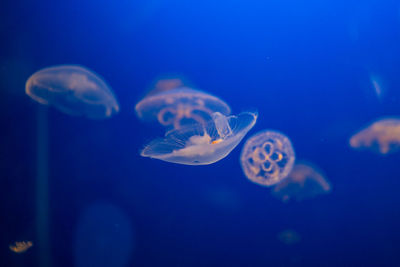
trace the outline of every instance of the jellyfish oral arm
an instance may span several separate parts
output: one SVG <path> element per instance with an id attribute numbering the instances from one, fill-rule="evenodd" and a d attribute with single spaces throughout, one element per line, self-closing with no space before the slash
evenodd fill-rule
<path id="1" fill-rule="evenodd" d="M 223 139 L 232 134 L 232 131 L 229 125 L 228 118 L 219 112 L 216 112 L 212 114 L 212 117 L 219 136 Z"/>

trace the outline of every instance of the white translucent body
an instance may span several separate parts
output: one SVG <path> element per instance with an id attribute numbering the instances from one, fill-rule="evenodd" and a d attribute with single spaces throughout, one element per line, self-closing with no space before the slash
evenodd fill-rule
<path id="1" fill-rule="evenodd" d="M 153 121 L 157 120 L 161 125 L 175 129 L 179 129 L 184 127 L 189 124 L 193 124 L 200 123 L 204 125 L 211 119 L 211 115 L 215 112 L 219 112 L 224 115 L 230 115 L 230 107 L 225 102 L 218 98 L 205 92 L 185 87 L 180 87 L 149 95 L 140 101 L 135 108 L 137 114 L 140 119 L 147 121 Z"/>
<path id="2" fill-rule="evenodd" d="M 288 137 L 281 133 L 269 130 L 264 130 L 251 137 L 246 141 L 242 151 L 240 161 L 244 173 L 249 180 L 263 186 L 271 186 L 280 182 L 289 174 L 293 167 L 295 159 L 295 155 L 293 147 Z"/>
<path id="3" fill-rule="evenodd" d="M 324 194 L 329 193 L 332 189 L 331 185 L 321 170 L 312 164 L 307 162 L 299 162 L 294 165 L 292 170 L 289 175 L 274 187 L 272 194 L 276 197 L 280 199 L 284 202 L 286 202 L 292 199 L 297 201 L 301 201 L 308 198 L 312 198 L 320 194 Z"/>
<path id="4" fill-rule="evenodd" d="M 204 125 L 200 124 L 191 125 L 178 130 L 173 130 L 167 133 L 164 139 L 156 139 L 144 148 L 141 154 L 142 156 L 154 158 L 169 162 L 188 165 L 205 165 L 215 163 L 228 155 L 239 143 L 256 122 L 257 117 L 257 113 L 247 112 L 242 113 L 237 116 L 225 116 L 217 112 L 212 114 L 213 120 Z"/>
<path id="5" fill-rule="evenodd" d="M 219 136 L 224 139 L 232 134 L 232 131 L 229 124 L 228 119 L 227 117 L 218 112 L 215 113 L 211 115 L 213 120 Z"/>
<path id="6" fill-rule="evenodd" d="M 100 119 L 108 117 L 119 111 L 119 105 L 114 95 L 108 85 L 95 73 L 83 67 L 74 65 L 62 65 L 42 69 L 31 76 L 26 83 L 26 92 L 31 98 L 40 103 L 46 105 L 51 105 L 61 111 L 70 115 L 80 115 L 95 119 Z"/>

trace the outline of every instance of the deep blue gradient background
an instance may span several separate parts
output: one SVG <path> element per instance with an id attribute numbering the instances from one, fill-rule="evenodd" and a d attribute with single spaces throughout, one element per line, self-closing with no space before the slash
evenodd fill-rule
<path id="1" fill-rule="evenodd" d="M 75 234 L 80 216 L 85 207 L 99 201 L 119 207 L 131 219 L 133 247 L 129 266 L 365 266 L 370 265 L 391 266 L 400 264 L 400 231 L 400 188 L 399 153 L 384 157 L 364 151 L 354 151 L 347 146 L 349 137 L 372 120 L 400 114 L 400 4 L 396 1 L 160 1 L 53 1 L 3 1 L 0 5 L 0 102 L 2 138 L 0 142 L 0 207 L 1 215 L 0 266 L 38 266 L 36 245 L 22 255 L 11 254 L 7 245 L 17 240 L 35 240 L 35 194 L 36 112 L 38 105 L 24 94 L 24 82 L 34 72 L 44 67 L 61 64 L 80 64 L 96 71 L 111 85 L 120 103 L 121 112 L 111 120 L 95 121 L 65 115 L 54 109 L 49 110 L 50 215 L 51 255 L 54 266 L 75 266 Z M 270 195 L 270 189 L 251 184 L 243 174 L 238 160 L 243 142 L 226 158 L 212 165 L 195 167 L 172 164 L 140 157 L 139 152 L 145 143 L 163 134 L 161 128 L 138 121 L 133 108 L 156 79 L 164 75 L 176 75 L 187 79 L 195 87 L 219 96 L 231 105 L 233 113 L 256 108 L 260 118 L 250 135 L 262 129 L 280 130 L 291 138 L 298 159 L 311 161 L 324 170 L 333 186 L 331 194 L 298 203 L 283 204 Z M 301 235 L 301 243 L 288 246 L 276 239 L 278 232 L 291 228 Z M 384 92 L 378 97 L 371 82 L 371 76 L 379 77 Z"/>

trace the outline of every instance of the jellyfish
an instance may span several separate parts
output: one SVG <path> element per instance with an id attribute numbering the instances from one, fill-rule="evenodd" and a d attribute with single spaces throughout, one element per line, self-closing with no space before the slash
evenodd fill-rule
<path id="1" fill-rule="evenodd" d="M 33 242 L 31 241 L 21 241 L 19 242 L 15 242 L 14 244 L 10 244 L 9 247 L 10 250 L 16 253 L 22 253 L 26 252 L 29 248 L 33 246 Z"/>
<path id="2" fill-rule="evenodd" d="M 204 125 L 211 119 L 211 115 L 215 112 L 218 112 L 224 115 L 230 115 L 230 107 L 222 100 L 214 96 L 204 92 L 185 87 L 179 87 L 154 94 L 150 94 L 139 102 L 137 104 L 135 108 L 138 117 L 143 120 L 148 121 L 152 121 L 156 120 L 163 126 L 175 129 L 179 129 L 187 125 L 199 123 Z"/>
<path id="3" fill-rule="evenodd" d="M 218 112 L 216 112 L 211 115 L 213 119 L 204 125 L 200 123 L 186 126 L 180 129 L 168 131 L 163 139 L 156 139 L 146 146 L 140 154 L 144 157 L 154 158 L 169 162 L 188 165 L 205 165 L 214 163 L 226 157 L 239 143 L 256 122 L 258 114 L 254 112 L 245 112 L 241 113 L 237 116 L 226 116 Z"/>
<path id="4" fill-rule="evenodd" d="M 156 94 L 174 89 L 184 87 L 184 83 L 182 79 L 178 78 L 164 78 L 166 79 L 161 79 L 157 80 L 154 84 L 154 88 L 145 96 L 157 95 Z"/>
<path id="5" fill-rule="evenodd" d="M 292 169 L 295 158 L 295 153 L 292 145 L 288 137 L 278 132 L 269 130 L 265 130 L 258 133 L 247 140 L 242 150 L 240 159 L 242 168 L 247 178 L 253 182 L 263 186 L 271 186 L 278 183 L 288 175 Z"/>
<path id="6" fill-rule="evenodd" d="M 107 118 L 119 111 L 119 106 L 111 90 L 105 82 L 97 75 L 93 72 L 83 67 L 75 65 L 62 65 L 42 69 L 30 76 L 26 83 L 25 90 L 26 94 L 41 105 L 38 105 L 37 114 L 37 124 L 36 189 L 36 214 L 37 234 L 38 238 L 37 242 L 40 266 L 51 266 L 49 250 L 50 245 L 49 230 L 49 212 L 48 195 L 49 189 L 48 181 L 49 177 L 48 166 L 48 116 L 47 107 L 52 106 L 65 113 L 71 115 L 81 115 L 93 119 L 100 119 Z"/>
<path id="7" fill-rule="evenodd" d="M 119 111 L 118 103 L 113 93 L 108 85 L 95 73 L 83 67 L 75 65 L 61 65 L 42 69 L 32 75 L 26 82 L 26 94 L 39 103 L 45 105 L 49 105 L 53 106 L 59 110 L 70 115 L 85 116 L 94 119 L 103 119 L 111 116 Z"/>
<path id="8" fill-rule="evenodd" d="M 384 155 L 395 152 L 400 149 L 400 118 L 385 118 L 376 121 L 371 124 L 358 132 L 350 138 L 349 142 L 351 147 L 357 149 L 362 149 L 367 148 Z"/>
<path id="9" fill-rule="evenodd" d="M 288 229 L 278 233 L 277 237 L 279 241 L 287 245 L 292 245 L 297 243 L 301 241 L 301 236 L 295 231 L 291 229 Z"/>
<path id="10" fill-rule="evenodd" d="M 327 179 L 321 170 L 315 166 L 310 163 L 304 162 L 296 163 L 291 172 L 285 179 L 274 187 L 272 194 L 276 197 L 280 199 L 284 202 L 286 202 L 292 199 L 297 201 L 301 201 L 308 198 L 312 198 L 320 194 L 325 194 L 331 192 L 331 186 Z"/>
<path id="11" fill-rule="evenodd" d="M 94 266 L 99 267 L 119 267 L 128 266 L 130 258 L 134 251 L 135 247 L 135 234 L 132 222 L 124 210 L 108 202 L 95 202 L 84 209 L 77 223 L 75 238 L 75 267 L 82 267 Z"/>

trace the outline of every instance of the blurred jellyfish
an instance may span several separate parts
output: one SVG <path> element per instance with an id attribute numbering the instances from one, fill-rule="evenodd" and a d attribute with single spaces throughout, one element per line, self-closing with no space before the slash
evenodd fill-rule
<path id="1" fill-rule="evenodd" d="M 289 139 L 284 135 L 278 132 L 269 130 L 265 130 L 258 133 L 247 140 L 242 150 L 240 159 L 242 168 L 247 178 L 253 182 L 265 186 L 271 186 L 278 183 L 288 175 L 292 169 L 295 159 L 295 153 L 292 145 Z"/>
<path id="2" fill-rule="evenodd" d="M 211 119 L 211 115 L 215 112 L 219 112 L 224 115 L 230 115 L 230 107 L 222 100 L 214 96 L 201 91 L 196 90 L 185 87 L 181 87 L 159 92 L 155 94 L 151 94 L 140 101 L 135 108 L 139 118 L 146 121 L 152 121 L 157 120 L 161 125 L 175 129 L 179 129 L 186 125 L 199 123 L 204 125 Z"/>
<path id="3" fill-rule="evenodd" d="M 26 82 L 26 92 L 31 98 L 40 103 L 46 105 L 50 105 L 65 113 L 72 115 L 83 116 L 94 119 L 103 119 L 111 116 L 119 111 L 119 107 L 116 99 L 113 93 L 107 84 L 95 73 L 83 67 L 75 65 L 61 65 L 52 67 L 45 68 L 33 74 Z"/>
<path id="4" fill-rule="evenodd" d="M 276 197 L 280 199 L 284 202 L 286 202 L 292 199 L 297 201 L 301 201 L 308 198 L 312 198 L 320 194 L 325 194 L 331 192 L 331 186 L 322 171 L 317 168 L 309 163 L 303 162 L 299 163 L 296 163 L 291 172 L 285 179 L 274 187 L 272 194 Z"/>
<path id="5" fill-rule="evenodd" d="M 351 147 L 357 149 L 362 149 L 367 148 L 377 152 L 381 154 L 386 154 L 396 152 L 400 147 L 400 119 L 396 118 L 385 118 L 374 122 L 357 133 L 351 137 L 349 142 Z"/>
<path id="6" fill-rule="evenodd" d="M 20 242 L 15 242 L 14 244 L 10 244 L 9 247 L 10 250 L 16 253 L 22 253 L 26 252 L 29 248 L 33 246 L 33 242 L 31 241 L 22 241 Z"/>
<path id="7" fill-rule="evenodd" d="M 301 238 L 299 234 L 295 231 L 291 229 L 288 229 L 278 233 L 277 237 L 279 241 L 287 245 L 292 245 L 297 243 L 301 241 Z"/>
<path id="8" fill-rule="evenodd" d="M 189 125 L 180 129 L 169 131 L 163 139 L 156 139 L 146 146 L 140 154 L 144 157 L 154 158 L 169 162 L 188 165 L 204 165 L 211 164 L 220 160 L 228 155 L 239 143 L 256 122 L 258 114 L 251 112 L 245 112 L 241 113 L 237 116 L 226 116 L 218 112 L 212 113 L 212 119 L 204 125 L 198 124 Z"/>
<path id="9" fill-rule="evenodd" d="M 155 82 L 154 87 L 146 96 L 147 97 L 152 95 L 156 95 L 156 94 L 174 89 L 184 87 L 184 83 L 182 79 L 178 78 L 168 78 L 164 79 L 160 79 Z"/>
<path id="10" fill-rule="evenodd" d="M 108 203 L 96 203 L 85 209 L 79 220 L 76 232 L 75 257 L 75 266 L 80 267 L 96 266 L 97 267 L 118 267 L 127 266 L 133 251 L 133 233 L 132 226 L 129 219 L 122 210 Z"/>
<path id="11" fill-rule="evenodd" d="M 235 190 L 228 188 L 208 188 L 208 189 L 205 193 L 205 197 L 206 201 L 212 205 L 212 206 L 220 211 L 225 212 L 236 212 L 242 208 L 243 204 L 241 200 L 240 195 Z"/>

